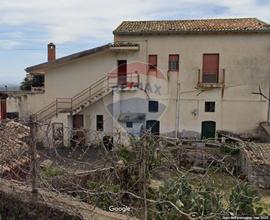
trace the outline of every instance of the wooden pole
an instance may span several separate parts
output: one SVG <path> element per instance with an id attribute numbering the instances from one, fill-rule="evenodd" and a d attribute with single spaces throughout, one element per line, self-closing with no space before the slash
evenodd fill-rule
<path id="1" fill-rule="evenodd" d="M 30 118 L 30 143 L 31 161 L 31 174 L 32 192 L 33 194 L 37 194 L 38 193 L 37 184 L 37 157 L 36 140 L 36 122 L 33 117 L 32 115 Z"/>
<path id="2" fill-rule="evenodd" d="M 147 220 L 148 211 L 147 210 L 147 203 L 146 188 L 147 181 L 146 174 L 146 159 L 145 148 L 143 145 L 143 190 L 144 206 L 144 220 Z"/>
<path id="3" fill-rule="evenodd" d="M 269 84 L 268 89 L 269 94 L 268 97 L 268 110 L 267 121 L 269 126 L 270 124 L 270 79 L 268 83 Z"/>

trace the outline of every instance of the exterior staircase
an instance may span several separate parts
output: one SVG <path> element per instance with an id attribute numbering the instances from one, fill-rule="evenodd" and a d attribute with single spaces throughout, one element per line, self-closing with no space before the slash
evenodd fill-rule
<path id="1" fill-rule="evenodd" d="M 38 122 L 42 122 L 47 121 L 53 117 L 58 115 L 60 113 L 69 113 L 73 115 L 79 112 L 85 108 L 86 107 L 96 102 L 111 92 L 112 90 L 108 82 L 107 76 L 103 77 L 92 84 L 87 88 L 83 90 L 71 98 L 57 98 L 51 103 L 40 110 L 33 115 L 33 119 Z"/>

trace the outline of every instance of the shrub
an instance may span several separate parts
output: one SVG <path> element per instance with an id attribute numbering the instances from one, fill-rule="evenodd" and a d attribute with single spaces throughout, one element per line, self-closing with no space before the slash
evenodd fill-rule
<path id="1" fill-rule="evenodd" d="M 44 178 L 48 179 L 54 177 L 64 174 L 64 170 L 60 167 L 52 165 L 50 166 L 49 166 L 43 170 L 41 174 Z"/>
<path id="2" fill-rule="evenodd" d="M 260 209 L 255 210 L 254 207 L 254 203 L 258 201 L 259 200 L 257 191 L 252 188 L 248 183 L 241 183 L 233 188 L 230 195 L 229 200 L 229 210 L 235 215 L 246 215 L 250 216 L 255 214 L 258 215 L 260 214 L 262 210 Z"/>

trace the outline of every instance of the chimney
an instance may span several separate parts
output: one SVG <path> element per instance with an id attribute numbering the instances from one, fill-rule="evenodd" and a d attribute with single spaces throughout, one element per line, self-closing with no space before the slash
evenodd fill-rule
<path id="1" fill-rule="evenodd" d="M 56 57 L 56 48 L 55 44 L 51 43 L 49 43 L 48 46 L 48 62 L 50 62 L 55 61 Z"/>

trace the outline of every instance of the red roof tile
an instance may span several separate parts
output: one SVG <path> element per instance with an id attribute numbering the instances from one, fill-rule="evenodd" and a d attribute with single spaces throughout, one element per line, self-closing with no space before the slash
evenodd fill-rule
<path id="1" fill-rule="evenodd" d="M 213 33 L 220 32 L 270 32 L 270 25 L 266 23 L 255 18 L 236 18 L 232 19 L 211 19 L 189 20 L 175 20 L 153 21 L 124 21 L 117 27 L 113 33 L 117 35 L 126 34 L 126 35 L 133 34 L 156 34 L 185 33 L 200 33 L 209 32 L 207 33 L 215 32 Z"/>

